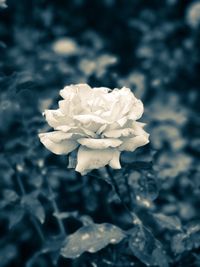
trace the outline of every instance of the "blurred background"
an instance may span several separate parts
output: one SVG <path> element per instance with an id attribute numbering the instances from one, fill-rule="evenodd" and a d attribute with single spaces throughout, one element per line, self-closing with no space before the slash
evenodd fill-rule
<path id="1" fill-rule="evenodd" d="M 127 228 L 130 223 L 109 185 L 104 179 L 95 178 L 95 171 L 83 179 L 72 170 L 67 169 L 66 157 L 53 155 L 39 143 L 37 133 L 48 129 L 41 112 L 48 108 L 57 108 L 58 93 L 66 84 L 87 83 L 92 87 L 103 86 L 113 88 L 129 87 L 137 97 L 144 102 L 145 110 L 142 121 L 147 123 L 146 129 L 150 134 L 151 143 L 135 153 L 124 153 L 122 157 L 123 173 L 116 172 L 122 193 L 126 196 L 123 176 L 128 176 L 128 185 L 136 197 L 138 209 L 150 214 L 157 213 L 176 218 L 166 227 L 169 231 L 163 230 L 164 221 L 156 226 L 157 236 L 164 246 L 169 256 L 170 266 L 200 266 L 199 246 L 200 242 L 199 206 L 200 202 L 200 167 L 199 163 L 200 149 L 200 120 L 199 116 L 200 64 L 200 1 L 184 0 L 95 0 L 91 1 L 83 0 L 28 0 L 0 0 L 0 191 L 0 267 L 60 266 L 145 266 L 143 262 L 133 255 L 125 255 L 126 248 L 109 246 L 96 254 L 87 254 L 74 261 L 59 258 L 59 240 L 48 240 L 59 233 L 59 222 L 61 217 L 67 232 L 72 233 L 81 226 L 81 222 L 89 218 L 98 223 L 111 222 L 123 228 Z M 177 222 L 183 231 L 182 236 L 173 229 L 177 227 Z M 151 224 L 153 220 L 144 217 L 144 221 Z M 56 198 L 57 211 L 53 202 Z M 44 246 L 46 251 L 41 252 Z"/>

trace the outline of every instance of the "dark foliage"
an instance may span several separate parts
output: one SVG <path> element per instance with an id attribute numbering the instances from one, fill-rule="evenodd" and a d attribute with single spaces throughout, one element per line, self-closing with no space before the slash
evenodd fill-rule
<path id="1" fill-rule="evenodd" d="M 45 267 L 130 266 L 191 267 L 200 266 L 200 216 L 199 211 L 200 197 L 200 169 L 199 165 L 200 147 L 199 93 L 200 87 L 200 1 L 158 0 L 147 1 L 141 0 L 103 0 L 99 1 L 73 0 L 28 0 L 0 0 L 0 194 L 0 267 Z M 125 86 L 131 88 L 137 97 L 142 99 L 146 108 L 143 121 L 147 123 L 146 129 L 150 133 L 151 141 L 149 145 L 132 153 L 124 152 L 121 157 L 122 169 L 118 171 L 109 170 L 93 171 L 83 178 L 72 169 L 67 169 L 68 159 L 64 156 L 56 156 L 48 151 L 40 144 L 37 133 L 46 130 L 46 124 L 42 116 L 42 111 L 47 108 L 54 108 L 58 100 L 58 91 L 67 84 L 85 82 L 93 86 L 120 87 Z"/>

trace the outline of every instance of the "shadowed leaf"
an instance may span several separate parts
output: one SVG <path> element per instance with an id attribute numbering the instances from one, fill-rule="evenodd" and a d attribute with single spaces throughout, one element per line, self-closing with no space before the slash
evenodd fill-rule
<path id="1" fill-rule="evenodd" d="M 171 246 L 174 253 L 177 254 L 183 253 L 185 251 L 189 251 L 193 249 L 196 249 L 200 247 L 200 223 L 191 223 L 188 227 L 186 233 L 181 233 L 174 236 L 172 240 Z"/>
<path id="2" fill-rule="evenodd" d="M 157 224 L 162 228 L 166 228 L 170 230 L 182 231 L 182 227 L 181 222 L 179 218 L 175 216 L 167 216 L 163 214 L 159 213 L 155 214 L 153 214 L 153 216 Z"/>
<path id="3" fill-rule="evenodd" d="M 131 235 L 129 241 L 129 246 L 134 255 L 142 262 L 148 266 L 151 266 L 168 267 L 168 261 L 167 256 L 164 251 L 162 247 L 162 244 L 156 239 L 154 237 L 151 232 L 147 229 L 146 229 L 140 226 L 136 227 L 131 231 Z"/>
<path id="4" fill-rule="evenodd" d="M 40 202 L 35 196 L 31 195 L 26 195 L 22 197 L 21 202 L 21 203 L 25 208 L 29 212 L 41 222 L 39 223 L 44 223 L 45 217 L 45 212 L 43 207 Z"/>
<path id="5" fill-rule="evenodd" d="M 24 211 L 20 208 L 18 206 L 15 210 L 9 213 L 9 229 L 10 229 L 20 222 L 22 219 L 24 215 Z"/>
<path id="6" fill-rule="evenodd" d="M 85 226 L 82 227 L 77 231 L 73 234 L 69 236 L 65 239 L 63 247 L 61 251 L 61 255 L 64 257 L 69 258 L 75 258 L 79 257 L 82 253 L 86 252 L 94 253 L 100 250 L 105 247 L 109 244 L 117 244 L 126 236 L 120 228 L 108 223 L 104 223 L 102 224 L 92 224 Z"/>
<path id="7" fill-rule="evenodd" d="M 141 200 L 141 204 L 145 203 L 145 201 L 149 202 L 149 203 L 157 198 L 159 189 L 159 187 L 157 179 L 153 173 L 149 172 L 143 172 L 141 173 L 137 171 L 135 171 L 131 173 L 128 179 L 129 180 L 129 184 L 133 191 L 136 198 L 136 200 Z"/>

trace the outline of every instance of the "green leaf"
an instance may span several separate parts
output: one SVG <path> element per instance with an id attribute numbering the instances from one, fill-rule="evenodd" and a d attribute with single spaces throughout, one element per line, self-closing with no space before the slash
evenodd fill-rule
<path id="1" fill-rule="evenodd" d="M 187 235 L 181 233 L 179 234 L 178 234 L 174 236 L 173 236 L 171 244 L 172 251 L 176 254 L 179 254 L 185 251 L 186 250 L 185 245 L 185 241 L 184 243 L 185 239 L 186 241 Z"/>
<path id="2" fill-rule="evenodd" d="M 154 174 L 155 173 L 143 171 L 141 172 L 135 171 L 131 173 L 128 179 L 129 183 L 129 185 L 134 192 L 134 194 L 138 203 L 139 204 L 147 206 L 147 207 L 150 206 L 151 201 L 155 200 L 157 198 L 159 189 L 157 178 Z M 148 204 L 149 202 L 149 206 Z"/>
<path id="3" fill-rule="evenodd" d="M 55 217 L 58 219 L 66 219 L 72 217 L 77 218 L 78 216 L 78 211 L 74 211 L 70 212 L 54 212 L 53 215 Z"/>
<path id="4" fill-rule="evenodd" d="M 40 202 L 34 194 L 30 194 L 22 197 L 21 202 L 22 206 L 30 213 L 40 221 L 40 223 L 44 223 L 45 219 L 45 212 L 43 207 Z"/>
<path id="5" fill-rule="evenodd" d="M 14 190 L 6 189 L 3 192 L 3 199 L 4 200 L 0 201 L 0 208 L 3 208 L 11 204 L 12 206 L 19 198 L 19 196 Z"/>
<path id="6" fill-rule="evenodd" d="M 24 215 L 24 211 L 19 207 L 18 206 L 15 210 L 9 213 L 9 229 L 13 228 L 13 227 L 21 221 Z"/>
<path id="7" fill-rule="evenodd" d="M 165 228 L 170 230 L 181 231 L 182 231 L 182 225 L 180 219 L 176 216 L 168 216 L 161 213 L 156 213 L 158 214 L 153 214 L 153 216 L 156 222 L 161 228 Z"/>
<path id="8" fill-rule="evenodd" d="M 82 227 L 77 231 L 73 234 L 69 236 L 65 239 L 63 247 L 61 250 L 61 255 L 64 257 L 73 259 L 78 257 L 83 253 L 87 251 L 87 252 L 94 253 L 100 250 L 105 247 L 109 244 L 116 244 L 120 242 L 125 236 L 125 235 L 122 230 L 118 227 L 108 223 L 105 223 L 101 224 L 92 224 L 85 226 Z"/>
<path id="9" fill-rule="evenodd" d="M 57 266 L 57 262 L 60 254 L 59 254 L 61 247 L 63 243 L 63 239 L 61 237 L 57 236 L 47 239 L 43 246 L 39 251 L 35 252 L 32 256 L 28 261 L 26 264 L 26 267 L 28 267 L 37 266 L 35 265 L 39 257 L 45 254 L 47 254 L 50 256 L 52 264 L 55 266 Z"/>
<path id="10" fill-rule="evenodd" d="M 4 199 L 5 200 L 9 203 L 12 202 L 16 202 L 14 201 L 18 200 L 19 196 L 18 195 L 15 191 L 10 189 L 7 189 L 3 191 L 3 195 Z"/>
<path id="11" fill-rule="evenodd" d="M 1 248 L 0 253 L 0 266 L 2 267 L 11 266 L 13 262 L 13 258 L 14 259 L 16 258 L 18 254 L 18 250 L 17 246 L 7 243 L 9 244 L 6 244 Z"/>
<path id="12" fill-rule="evenodd" d="M 130 235 L 129 242 L 129 246 L 134 255 L 142 262 L 147 265 L 150 266 L 168 267 L 168 258 L 165 252 L 162 247 L 162 244 L 156 239 L 154 237 L 151 232 L 147 229 L 141 226 L 138 226 L 131 230 Z"/>
<path id="13" fill-rule="evenodd" d="M 196 249 L 200 247 L 200 223 L 198 222 L 196 223 L 190 223 L 187 227 L 186 233 L 181 233 L 174 236 L 172 240 L 171 245 L 172 251 L 176 254 L 180 254 L 184 252 L 185 251 L 189 251 L 193 249 Z"/>

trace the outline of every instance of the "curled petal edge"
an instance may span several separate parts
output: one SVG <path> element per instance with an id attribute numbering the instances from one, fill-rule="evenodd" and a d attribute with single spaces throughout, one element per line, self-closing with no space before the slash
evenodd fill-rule
<path id="1" fill-rule="evenodd" d="M 75 170 L 83 175 L 87 174 L 87 173 L 93 169 L 97 169 L 106 166 L 107 164 L 111 166 L 112 168 L 116 169 L 120 169 L 121 167 L 119 159 L 120 153 L 120 151 L 116 149 L 112 148 L 102 149 L 90 149 L 86 147 L 82 146 L 79 147 L 77 158 L 77 165 Z"/>

